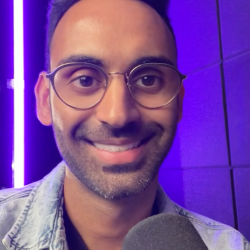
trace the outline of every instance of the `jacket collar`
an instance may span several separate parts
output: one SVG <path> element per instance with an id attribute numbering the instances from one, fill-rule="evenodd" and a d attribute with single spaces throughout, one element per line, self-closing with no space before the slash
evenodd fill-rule
<path id="1" fill-rule="evenodd" d="M 31 250 L 46 249 L 62 249 L 66 250 L 67 248 L 65 233 L 62 216 L 63 190 L 63 186 L 65 174 L 65 163 L 60 163 L 55 169 L 35 186 L 31 192 L 26 202 L 25 207 L 10 231 L 6 235 L 3 240 L 4 245 L 10 250 L 19 249 L 27 249 Z"/>

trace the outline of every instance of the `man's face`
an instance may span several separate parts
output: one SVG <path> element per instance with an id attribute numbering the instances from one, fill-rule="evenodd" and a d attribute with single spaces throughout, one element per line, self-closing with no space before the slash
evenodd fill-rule
<path id="1" fill-rule="evenodd" d="M 83 184 L 96 193 L 108 199 L 117 199 L 138 194 L 145 190 L 152 182 L 156 180 L 159 167 L 170 149 L 181 110 L 181 102 L 176 99 L 166 106 L 159 109 L 147 109 L 135 103 L 130 94 L 122 75 L 111 75 L 109 79 L 108 88 L 102 101 L 94 107 L 87 110 L 76 110 L 64 104 L 57 96 L 51 87 L 50 90 L 50 104 L 53 130 L 59 150 L 69 169 Z M 85 56 L 100 60 L 104 63 L 103 70 L 107 72 L 128 72 L 136 61 L 145 57 L 165 57 L 176 63 L 175 45 L 171 33 L 156 12 L 148 6 L 141 2 L 128 0 L 85 0 L 79 2 L 69 9 L 60 21 L 53 36 L 51 47 L 51 68 L 52 72 L 63 61 L 73 56 Z"/>

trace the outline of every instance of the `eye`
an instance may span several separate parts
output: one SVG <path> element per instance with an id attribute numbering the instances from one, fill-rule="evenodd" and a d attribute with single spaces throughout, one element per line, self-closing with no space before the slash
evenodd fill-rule
<path id="1" fill-rule="evenodd" d="M 104 84 L 102 80 L 97 78 L 98 77 L 94 77 L 86 75 L 81 75 L 71 81 L 69 86 L 70 86 L 71 91 L 73 91 L 84 94 L 92 94 L 99 90 L 104 88 Z"/>
<path id="2" fill-rule="evenodd" d="M 129 79 L 131 90 L 138 92 L 151 93 L 156 93 L 161 90 L 164 84 L 164 76 L 161 71 L 161 70 L 155 67 L 142 67 L 132 72 Z"/>
<path id="3" fill-rule="evenodd" d="M 83 87 L 91 87 L 94 83 L 94 79 L 92 77 L 88 76 L 82 76 L 82 77 L 77 80 L 79 80 L 79 84 Z"/>
<path id="4" fill-rule="evenodd" d="M 73 71 L 70 75 L 68 82 L 69 91 L 73 91 L 84 94 L 89 94 L 94 93 L 99 90 L 104 88 L 105 86 L 105 78 L 104 74 L 100 71 L 96 69 L 92 68 L 80 68 Z"/>
<path id="5" fill-rule="evenodd" d="M 137 85 L 145 86 L 146 87 L 150 87 L 154 85 L 157 81 L 158 80 L 155 76 L 149 75 L 147 76 L 143 76 L 142 78 L 137 81 Z"/>
<path id="6" fill-rule="evenodd" d="M 71 80 L 69 84 L 74 86 L 75 87 L 86 89 L 94 88 L 99 86 L 103 83 L 102 82 L 101 80 L 91 76 L 86 75 L 82 75 L 75 78 L 72 80 Z"/>
<path id="7" fill-rule="evenodd" d="M 155 75 L 143 75 L 145 76 L 136 77 L 138 78 L 134 79 L 132 86 L 133 89 L 136 89 L 142 91 L 152 92 L 159 91 L 162 87 L 162 79 L 159 77 Z"/>

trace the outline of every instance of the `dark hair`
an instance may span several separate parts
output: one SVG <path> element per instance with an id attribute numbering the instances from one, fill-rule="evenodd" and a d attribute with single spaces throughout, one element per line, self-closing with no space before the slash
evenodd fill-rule
<path id="1" fill-rule="evenodd" d="M 67 11 L 69 9 L 76 3 L 80 1 L 81 0 L 50 0 L 49 9 L 48 8 L 47 19 L 47 24 L 46 45 L 46 67 L 49 72 L 50 68 L 50 47 L 52 38 L 55 30 L 60 20 Z M 175 35 L 168 16 L 169 0 L 137 0 L 147 4 L 153 8 L 162 18 L 170 30 L 175 40 Z"/>

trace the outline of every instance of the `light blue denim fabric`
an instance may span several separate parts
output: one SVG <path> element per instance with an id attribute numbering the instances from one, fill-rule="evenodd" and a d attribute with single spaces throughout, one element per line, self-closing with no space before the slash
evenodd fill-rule
<path id="1" fill-rule="evenodd" d="M 63 219 L 63 182 L 65 174 L 65 163 L 60 163 L 54 170 L 41 181 L 31 184 L 21 189 L 11 189 L 0 191 L 0 250 L 60 250 L 68 250 L 65 234 Z M 190 212 L 171 201 L 166 195 L 160 186 L 157 195 L 157 202 L 161 213 L 170 213 L 182 215 L 189 219 L 199 233 L 209 250 L 250 250 L 250 245 L 239 232 L 230 227 L 217 222 L 197 214 Z"/>

